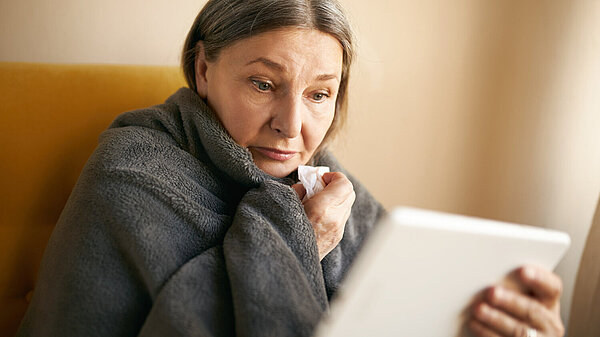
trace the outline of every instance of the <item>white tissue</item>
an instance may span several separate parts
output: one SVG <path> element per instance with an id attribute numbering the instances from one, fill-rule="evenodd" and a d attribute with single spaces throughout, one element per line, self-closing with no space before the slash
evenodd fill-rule
<path id="1" fill-rule="evenodd" d="M 300 165 L 298 168 L 298 177 L 300 181 L 306 189 L 306 194 L 303 201 L 310 199 L 313 195 L 321 191 L 325 188 L 325 184 L 322 178 L 323 174 L 330 171 L 329 167 L 324 166 L 320 166 L 316 167 Z"/>

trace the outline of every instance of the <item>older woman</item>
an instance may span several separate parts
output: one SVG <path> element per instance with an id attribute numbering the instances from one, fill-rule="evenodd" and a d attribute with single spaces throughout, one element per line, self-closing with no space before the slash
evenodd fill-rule
<path id="1" fill-rule="evenodd" d="M 210 0 L 199 14 L 186 40 L 182 63 L 189 87 L 180 89 L 162 105 L 122 114 L 101 137 L 98 147 L 89 160 L 63 212 L 50 241 L 40 270 L 39 283 L 18 335 L 53 336 L 232 336 L 310 336 L 365 238 L 385 210 L 344 170 L 324 148 L 344 120 L 349 74 L 353 53 L 352 34 L 340 7 L 334 0 Z M 552 328 L 561 326 L 556 309 L 559 295 L 554 274 L 537 269 L 534 278 L 523 272 L 523 281 L 533 294 L 523 295 L 494 287 L 487 301 L 478 306 L 471 326 L 481 336 L 511 335 L 537 328 L 541 335 L 558 336 Z M 324 174 L 325 189 L 304 201 L 305 188 L 296 182 L 297 166 L 306 164 L 329 166 L 333 172 Z"/>

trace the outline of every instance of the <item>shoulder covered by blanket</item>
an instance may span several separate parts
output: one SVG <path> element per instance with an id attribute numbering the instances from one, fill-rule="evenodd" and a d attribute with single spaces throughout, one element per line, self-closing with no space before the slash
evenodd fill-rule
<path id="1" fill-rule="evenodd" d="M 320 262 L 313 230 L 289 178 L 277 179 L 266 174 L 255 166 L 249 151 L 235 144 L 211 111 L 195 92 L 183 87 L 162 105 L 123 114 L 102 134 L 97 148 L 86 165 L 63 211 L 45 252 L 35 293 L 19 332 L 23 336 L 305 336 L 311 334 L 368 233 L 384 211 L 359 182 L 349 176 L 355 188 L 356 200 L 342 242 Z M 331 155 L 327 154 L 315 164 L 330 166 L 333 171 L 344 171 Z"/>

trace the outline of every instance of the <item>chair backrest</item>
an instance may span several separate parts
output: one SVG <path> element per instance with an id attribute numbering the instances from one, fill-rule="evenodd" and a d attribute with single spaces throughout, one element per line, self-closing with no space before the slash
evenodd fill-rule
<path id="1" fill-rule="evenodd" d="M 580 263 L 572 301 L 569 324 L 568 325 L 568 336 L 573 337 L 595 337 L 600 336 L 600 200 L 599 200 Z"/>
<path id="2" fill-rule="evenodd" d="M 186 83 L 178 67 L 170 66 L 72 65 L 16 63 L 0 63 L 0 289 L 0 335 L 7 336 L 14 334 L 26 309 L 35 284 L 36 275 L 43 252 L 52 230 L 84 164 L 96 145 L 98 136 L 119 113 L 160 103 Z"/>

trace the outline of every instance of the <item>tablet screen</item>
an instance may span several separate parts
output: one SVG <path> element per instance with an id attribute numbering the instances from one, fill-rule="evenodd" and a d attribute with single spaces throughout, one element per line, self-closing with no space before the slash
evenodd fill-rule
<path id="1" fill-rule="evenodd" d="M 332 302 L 331 311 L 323 320 L 317 330 L 316 336 L 340 337 L 357 336 L 468 336 L 463 330 L 465 314 L 475 295 L 490 285 L 507 282 L 507 275 L 524 264 L 535 264 L 551 270 L 557 265 L 571 243 L 567 233 L 541 228 L 412 208 L 396 208 L 384 219 L 370 237 L 339 292 Z"/>

